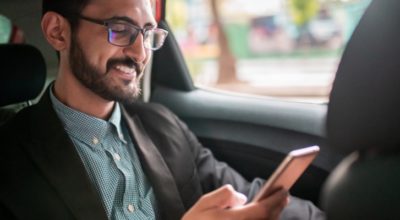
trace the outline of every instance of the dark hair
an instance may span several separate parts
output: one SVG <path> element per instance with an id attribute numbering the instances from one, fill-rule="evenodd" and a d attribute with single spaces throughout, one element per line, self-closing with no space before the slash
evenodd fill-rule
<path id="1" fill-rule="evenodd" d="M 42 15 L 50 11 L 56 12 L 66 18 L 70 23 L 71 27 L 71 31 L 75 31 L 78 26 L 78 24 L 79 20 L 77 15 L 79 15 L 85 7 L 86 7 L 90 0 L 43 0 L 42 7 Z"/>

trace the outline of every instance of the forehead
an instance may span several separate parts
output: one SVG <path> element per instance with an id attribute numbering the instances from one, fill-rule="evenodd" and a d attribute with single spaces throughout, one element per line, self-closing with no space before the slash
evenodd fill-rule
<path id="1" fill-rule="evenodd" d="M 151 4 L 150 0 L 91 0 L 89 4 L 83 9 L 82 14 L 88 16 L 104 19 L 114 17 L 128 17 L 140 25 L 143 25 L 147 23 L 155 23 L 155 19 L 152 11 Z"/>

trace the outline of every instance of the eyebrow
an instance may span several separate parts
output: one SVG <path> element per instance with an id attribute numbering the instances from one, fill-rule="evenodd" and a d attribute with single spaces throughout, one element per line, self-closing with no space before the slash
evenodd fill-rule
<path id="1" fill-rule="evenodd" d="M 106 20 L 115 20 L 124 21 L 133 25 L 140 27 L 138 23 L 129 17 L 125 16 L 114 16 Z M 145 24 L 144 27 L 157 27 L 157 25 L 155 23 L 149 22 Z"/>

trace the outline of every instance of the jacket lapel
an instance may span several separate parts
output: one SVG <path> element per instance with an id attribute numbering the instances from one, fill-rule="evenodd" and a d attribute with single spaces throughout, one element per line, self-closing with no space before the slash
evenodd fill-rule
<path id="1" fill-rule="evenodd" d="M 101 199 L 95 189 L 92 185 L 84 166 L 72 142 L 66 133 L 52 106 L 49 96 L 49 88 L 40 102 L 33 109 L 30 126 L 33 135 L 34 143 L 30 143 L 24 144 L 25 148 L 50 184 L 54 187 L 71 211 L 76 219 L 86 220 L 87 219 L 106 220 L 107 216 L 102 204 Z"/>
<path id="2" fill-rule="evenodd" d="M 122 112 L 132 136 L 136 143 L 135 145 L 141 160 L 141 163 L 145 172 L 151 183 L 158 201 L 158 207 L 161 211 L 161 219 L 180 219 L 185 211 L 176 183 L 171 173 L 162 156 L 146 132 L 138 116 L 136 115 L 131 117 L 126 110 L 122 106 Z"/>

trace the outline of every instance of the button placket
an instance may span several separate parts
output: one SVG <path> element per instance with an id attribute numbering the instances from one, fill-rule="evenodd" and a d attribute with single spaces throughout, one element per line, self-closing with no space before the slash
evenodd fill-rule
<path id="1" fill-rule="evenodd" d="M 125 177 L 125 192 L 123 196 L 123 200 L 126 208 L 127 208 L 127 214 L 131 214 L 136 213 L 135 215 L 137 215 L 138 206 L 133 205 L 138 203 L 137 198 L 138 200 L 138 194 L 136 186 L 136 177 L 137 177 L 134 171 L 133 165 L 130 159 L 133 159 L 131 158 L 127 160 L 121 160 L 121 162 L 117 165 L 119 165 L 121 170 Z M 129 153 L 125 150 L 127 146 L 124 146 L 124 144 L 119 145 L 122 154 L 127 154 Z"/>

